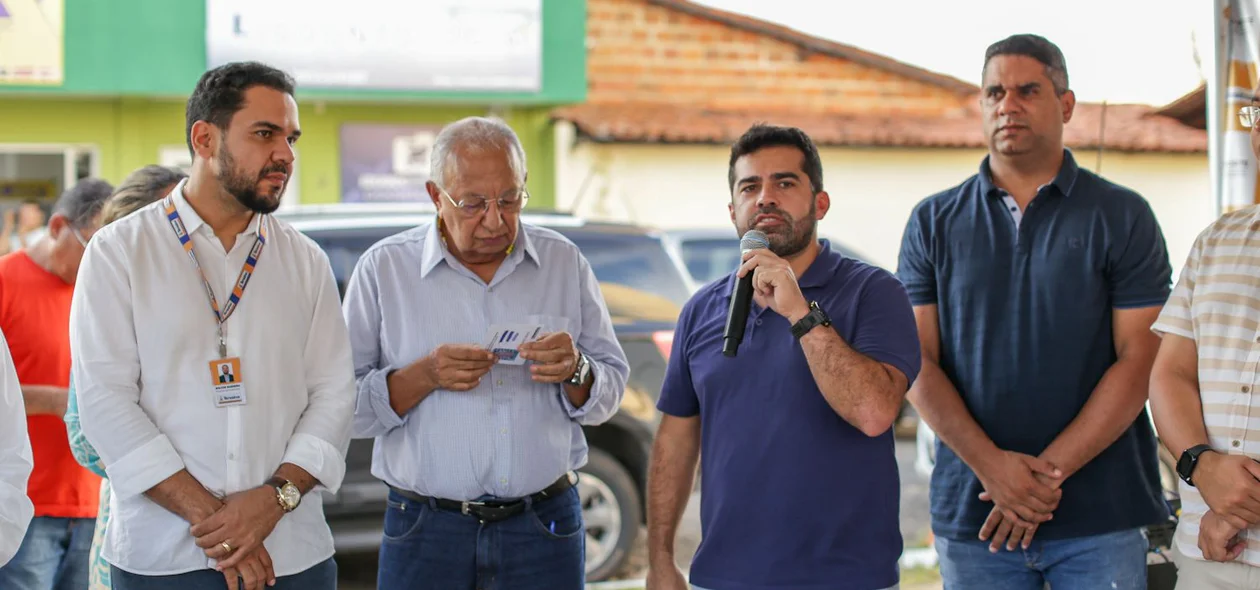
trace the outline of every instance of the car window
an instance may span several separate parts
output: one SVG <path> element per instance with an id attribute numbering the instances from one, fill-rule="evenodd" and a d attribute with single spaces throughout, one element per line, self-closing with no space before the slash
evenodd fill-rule
<path id="1" fill-rule="evenodd" d="M 576 245 L 589 262 L 598 282 L 620 285 L 639 291 L 654 294 L 669 300 L 681 307 L 690 298 L 690 291 L 685 278 L 669 256 L 660 240 L 651 236 L 639 234 L 598 233 L 588 232 L 567 232 L 562 228 L 558 229 Z"/>
<path id="2" fill-rule="evenodd" d="M 739 241 L 733 238 L 726 239 L 693 239 L 683 240 L 680 244 L 684 263 L 689 272 L 697 283 L 706 284 L 728 274 L 738 268 L 741 256 L 739 248 Z"/>
<path id="3" fill-rule="evenodd" d="M 366 250 L 383 238 L 406 229 L 407 228 L 374 228 L 339 230 L 326 230 L 306 232 L 327 254 L 338 286 L 339 294 L 344 297 L 348 282 L 359 259 Z"/>
<path id="4" fill-rule="evenodd" d="M 680 306 L 691 296 L 686 281 L 667 254 L 662 243 L 656 238 L 639 234 L 601 234 L 586 232 L 566 232 L 564 228 L 557 228 L 574 242 L 590 263 L 599 283 L 615 284 L 662 297 Z M 365 251 L 378 241 L 408 228 L 407 227 L 310 231 L 306 232 L 328 255 L 339 290 L 343 297 L 350 277 L 358 260 Z"/>

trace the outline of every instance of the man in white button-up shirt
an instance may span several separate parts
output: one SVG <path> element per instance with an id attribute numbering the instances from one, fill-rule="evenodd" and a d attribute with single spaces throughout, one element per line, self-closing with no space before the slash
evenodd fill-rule
<path id="1" fill-rule="evenodd" d="M 228 64 L 203 75 L 187 108 L 188 142 L 194 157 L 193 172 L 167 198 L 114 223 L 92 239 L 82 265 L 70 320 L 74 371 L 83 431 L 103 460 L 113 488 L 112 516 L 103 551 L 116 590 L 163 588 L 259 588 L 275 580 L 275 588 L 334 589 L 333 540 L 315 486 L 335 492 L 343 480 L 355 389 L 348 339 L 329 262 L 316 244 L 268 214 L 276 209 L 294 163 L 293 145 L 300 133 L 291 77 L 257 63 Z M 225 367 L 235 378 L 229 383 L 218 382 Z"/>
<path id="2" fill-rule="evenodd" d="M 0 567 L 9 562 L 18 550 L 33 516 L 33 505 L 26 493 L 28 480 L 33 468 L 32 448 L 28 437 L 26 416 L 22 393 L 4 334 L 0 334 Z"/>

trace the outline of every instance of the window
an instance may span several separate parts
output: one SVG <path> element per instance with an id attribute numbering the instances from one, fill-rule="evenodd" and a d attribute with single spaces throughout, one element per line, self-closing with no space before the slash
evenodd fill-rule
<path id="1" fill-rule="evenodd" d="M 349 280 L 359 259 L 365 251 L 377 242 L 384 238 L 407 229 L 402 227 L 396 228 L 368 228 L 310 232 L 306 233 L 327 253 L 337 283 L 340 296 L 344 297 Z"/>
<path id="2" fill-rule="evenodd" d="M 682 255 L 688 271 L 697 283 L 706 284 L 726 275 L 738 268 L 741 257 L 738 240 L 728 239 L 702 239 L 686 240 L 681 242 Z"/>
<path id="3" fill-rule="evenodd" d="M 575 243 L 589 262 L 598 282 L 615 284 L 662 297 L 682 307 L 691 296 L 687 283 L 659 240 L 645 235 L 633 234 L 573 232 L 565 235 Z"/>

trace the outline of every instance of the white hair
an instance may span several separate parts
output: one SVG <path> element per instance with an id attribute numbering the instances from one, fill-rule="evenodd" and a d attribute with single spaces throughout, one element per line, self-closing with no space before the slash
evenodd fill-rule
<path id="1" fill-rule="evenodd" d="M 450 171 L 450 155 L 458 149 L 477 151 L 489 149 L 501 149 L 508 154 L 511 167 L 519 181 L 524 185 L 526 169 L 526 156 L 517 134 L 501 119 L 490 117 L 468 117 L 445 126 L 436 137 L 430 158 L 431 180 L 444 189 Z"/>

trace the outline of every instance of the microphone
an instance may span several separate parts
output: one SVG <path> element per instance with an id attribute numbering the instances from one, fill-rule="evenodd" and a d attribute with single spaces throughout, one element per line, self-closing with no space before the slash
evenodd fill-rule
<path id="1" fill-rule="evenodd" d="M 750 272 L 738 280 L 732 295 L 724 335 L 723 354 L 728 357 L 734 357 L 743 338 L 752 296 L 752 283 L 753 273 Z M 769 247 L 768 237 L 762 232 L 757 230 L 748 230 L 740 240 L 741 258 L 743 254 L 751 250 L 764 249 Z"/>

